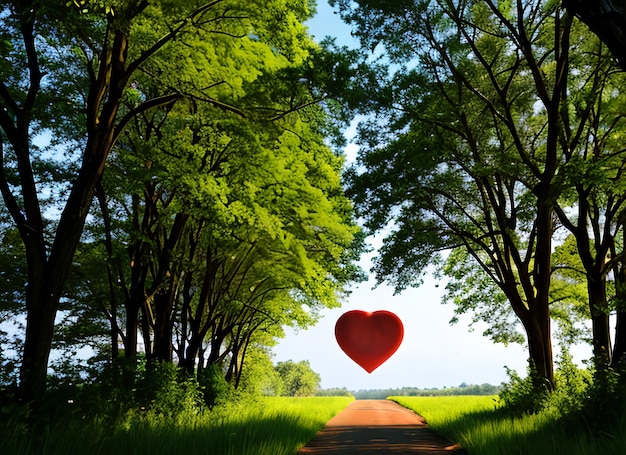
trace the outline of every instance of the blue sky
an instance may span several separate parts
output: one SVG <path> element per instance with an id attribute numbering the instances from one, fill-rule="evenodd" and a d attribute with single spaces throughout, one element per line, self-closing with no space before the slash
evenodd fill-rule
<path id="1" fill-rule="evenodd" d="M 321 375 L 323 388 L 345 387 L 351 390 L 404 387 L 437 388 L 457 386 L 463 382 L 470 384 L 492 383 L 497 384 L 507 380 L 505 365 L 525 376 L 527 355 L 524 346 L 515 345 L 503 346 L 494 344 L 484 337 L 480 326 L 473 332 L 468 331 L 469 317 L 462 317 L 459 323 L 451 326 L 449 322 L 454 314 L 454 306 L 440 304 L 445 284 L 427 276 L 423 286 L 394 296 L 392 288 L 383 285 L 373 290 L 373 278 L 357 287 L 341 308 L 323 311 L 321 320 L 314 327 L 296 332 L 288 329 L 287 336 L 274 349 L 274 362 L 308 360 L 312 368 Z M 338 346 L 334 337 L 334 326 L 338 318 L 347 311 L 355 309 L 367 311 L 386 310 L 396 313 L 403 322 L 405 330 L 404 341 L 396 353 L 375 371 L 369 374 L 345 355 Z M 350 27 L 342 22 L 325 0 L 319 0 L 317 16 L 307 23 L 311 34 L 320 39 L 327 35 L 337 37 L 339 43 L 356 47 L 356 41 L 350 37 Z M 365 270 L 370 270 L 372 254 L 363 258 L 362 265 Z M 356 150 L 354 145 L 350 145 L 346 151 L 348 158 L 353 157 Z M 375 248 L 380 245 L 380 239 L 370 239 Z"/>

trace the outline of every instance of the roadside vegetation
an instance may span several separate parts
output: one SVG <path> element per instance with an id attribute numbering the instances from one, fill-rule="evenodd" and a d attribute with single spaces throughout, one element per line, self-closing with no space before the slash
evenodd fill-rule
<path id="1" fill-rule="evenodd" d="M 15 431 L 16 424 L 21 425 L 20 419 L 13 417 L 3 422 L 3 436 L 0 442 L 0 451 L 4 454 L 109 454 L 113 453 L 130 454 L 210 453 L 229 455 L 292 455 L 318 432 L 329 419 L 349 403 L 352 399 L 347 397 L 337 398 L 310 397 L 306 398 L 266 397 L 258 400 L 251 400 L 200 411 L 186 411 L 174 417 L 149 412 L 133 411 L 111 422 L 100 416 L 82 416 L 74 415 L 51 421 L 32 430 Z"/>
<path id="2" fill-rule="evenodd" d="M 608 395 L 599 392 L 598 386 L 591 381 L 592 373 L 587 369 L 577 369 L 569 359 L 564 359 L 556 373 L 557 387 L 554 392 L 542 395 L 535 393 L 532 374 L 523 379 L 510 371 L 510 381 L 498 396 L 455 396 L 423 397 L 391 396 L 390 399 L 414 411 L 424 417 L 433 430 L 454 442 L 461 444 L 469 455 L 523 454 L 542 455 L 568 454 L 581 455 L 603 455 L 622 454 L 626 445 L 626 409 L 623 405 L 623 392 L 616 387 L 616 375 L 606 378 L 609 383 L 604 386 L 613 390 L 611 407 L 605 401 Z"/>
<path id="3" fill-rule="evenodd" d="M 321 429 L 327 421 L 352 401 L 354 397 L 271 397 L 242 393 L 220 395 L 217 404 L 211 407 L 202 405 L 202 391 L 191 379 L 185 387 L 171 382 L 169 387 L 162 387 L 160 395 L 145 403 L 136 402 L 138 394 L 126 401 L 93 387 L 87 388 L 73 399 L 68 399 L 62 391 L 58 391 L 56 406 L 50 401 L 51 408 L 36 415 L 25 412 L 24 406 L 5 406 L 0 411 L 0 453 L 7 455 L 48 454 L 138 454 L 207 453 L 225 455 L 292 455 Z"/>

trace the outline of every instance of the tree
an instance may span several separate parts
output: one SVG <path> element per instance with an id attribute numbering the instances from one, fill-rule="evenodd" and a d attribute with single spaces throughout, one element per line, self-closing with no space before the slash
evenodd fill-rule
<path id="1" fill-rule="evenodd" d="M 593 332 L 594 355 L 598 365 L 607 365 L 613 361 L 609 329 L 610 298 L 607 294 L 607 275 L 619 259 L 612 250 L 616 236 L 622 228 L 621 222 L 624 200 L 623 189 L 620 184 L 623 165 L 622 138 L 622 117 L 618 113 L 621 103 L 617 94 L 622 92 L 622 76 L 615 73 L 611 59 L 603 45 L 595 39 L 581 39 L 586 35 L 578 24 L 573 25 L 571 41 L 577 43 L 577 52 L 570 55 L 570 66 L 576 71 L 569 78 L 569 85 L 576 88 L 563 96 L 560 120 L 564 126 L 559 132 L 563 164 L 555 181 L 560 194 L 555 209 L 561 223 L 578 241 L 572 253 L 580 257 L 575 277 L 571 260 L 563 262 L 565 255 L 560 255 L 559 268 L 554 268 L 561 280 L 551 283 L 551 292 L 557 305 L 551 305 L 551 314 L 567 324 L 569 317 L 564 318 L 563 304 L 579 282 L 585 282 L 588 289 L 584 300 L 590 307 L 583 313 L 577 303 L 584 301 L 576 296 L 573 305 L 574 313 L 567 311 L 570 316 L 590 315 Z M 475 298 L 487 300 L 476 293 L 481 287 L 464 286 L 460 280 L 449 285 L 456 289 L 463 288 Z M 467 268 L 454 271 L 456 279 L 473 276 Z M 493 320 L 488 332 L 499 326 Z M 469 301 L 458 308 L 467 310 Z M 563 246 L 571 245 L 569 236 Z M 471 303 L 470 308 L 477 308 L 476 303 Z"/>
<path id="2" fill-rule="evenodd" d="M 611 307 L 607 286 L 607 278 L 620 258 L 615 249 L 615 242 L 623 228 L 623 214 L 626 207 L 626 193 L 622 184 L 624 163 L 623 141 L 624 119 L 620 113 L 623 103 L 618 95 L 624 91 L 624 79 L 621 73 L 616 74 L 608 56 L 603 55 L 603 47 L 596 45 L 590 49 L 580 42 L 576 56 L 581 61 L 575 66 L 586 73 L 592 67 L 589 77 L 589 84 L 570 96 L 570 111 L 575 109 L 585 121 L 580 123 L 577 130 L 566 128 L 562 139 L 564 164 L 562 175 L 564 191 L 556 207 L 556 212 L 562 224 L 574 236 L 587 283 L 589 310 L 592 323 L 594 356 L 598 367 L 607 366 L 613 363 L 609 318 Z M 563 114 L 564 121 L 569 122 L 570 118 Z"/>
<path id="3" fill-rule="evenodd" d="M 244 392 L 257 396 L 261 395 L 266 396 L 280 396 L 283 385 L 282 381 L 271 360 L 271 353 L 266 349 L 259 346 L 255 346 L 250 348 L 248 353 L 249 361 L 246 362 L 246 367 L 242 374 L 240 388 Z"/>
<path id="4" fill-rule="evenodd" d="M 382 88 L 377 119 L 361 129 L 362 152 L 351 184 L 359 207 L 370 228 L 375 230 L 392 225 L 375 267 L 379 279 L 388 279 L 399 289 L 419 283 L 420 276 L 441 252 L 462 247 L 502 291 L 526 331 L 531 365 L 549 386 L 554 385 L 550 315 L 551 252 L 555 218 L 554 207 L 561 188 L 557 178 L 560 170 L 562 114 L 567 104 L 570 36 L 573 20 L 558 7 L 537 2 L 519 2 L 514 6 L 508 2 L 388 2 L 366 1 L 354 3 L 337 1 L 344 16 L 358 26 L 356 33 L 370 50 L 382 43 L 390 62 L 396 65 L 390 85 Z M 575 130 L 579 123 L 566 125 Z M 585 84 L 584 76 L 576 83 Z"/>
<path id="5" fill-rule="evenodd" d="M 601 240 L 600 253 L 610 248 L 612 260 L 609 265 L 597 260 L 590 274 L 590 285 L 599 289 L 600 297 L 603 291 L 601 282 L 602 272 L 611 269 L 616 279 L 617 324 L 615 334 L 614 353 L 608 345 L 606 317 L 608 306 L 594 310 L 594 318 L 601 327 L 602 341 L 594 342 L 594 348 L 596 352 L 602 352 L 603 359 L 600 364 L 606 364 L 608 360 L 613 365 L 623 361 L 626 355 L 626 318 L 624 310 L 624 298 L 621 284 L 624 280 L 623 268 L 624 266 L 622 254 L 618 252 L 619 248 L 614 248 L 611 244 L 613 240 L 610 227 L 604 233 L 603 239 L 599 239 L 600 230 L 594 230 L 594 241 Z M 582 20 L 608 47 L 620 65 L 623 71 L 626 67 L 625 37 L 626 33 L 626 4 L 622 1 L 605 1 L 567 0 L 562 3 L 572 13 Z M 593 254 L 589 254 L 588 241 L 582 240 L 581 244 L 588 268 Z M 594 204 L 586 202 L 582 206 L 587 209 Z M 617 221 L 622 215 L 618 215 L 616 221 L 617 225 L 623 224 L 623 220 Z M 610 220 L 604 226 L 611 226 Z M 618 114 L 617 121 L 621 118 Z M 611 204 L 615 203 L 614 199 Z"/>
<path id="6" fill-rule="evenodd" d="M 98 183 L 101 179 L 108 158 L 127 125 L 143 112 L 168 106 L 184 98 L 206 102 L 227 111 L 241 112 L 232 105 L 242 81 L 254 79 L 260 72 L 232 73 L 227 64 L 199 69 L 212 75 L 211 85 L 195 86 L 196 64 L 217 50 L 228 56 L 228 49 L 260 49 L 260 43 L 266 43 L 265 51 L 245 54 L 257 63 L 269 52 L 278 52 L 293 60 L 303 59 L 296 39 L 305 32 L 295 15 L 308 10 L 308 2 L 265 4 L 227 0 L 151 3 L 140 0 L 127 2 L 87 1 L 60 4 L 52 1 L 19 1 L 4 2 L 1 48 L 0 125 L 2 132 L 0 171 L 0 189 L 6 207 L 20 235 L 26 253 L 27 275 L 25 300 L 27 323 L 20 378 L 21 397 L 26 401 L 39 400 L 45 392 L 47 366 L 56 315 L 65 284 Z M 50 216 L 42 202 L 46 182 L 44 149 L 33 140 L 41 134 L 51 138 L 52 163 L 67 173 L 55 190 L 61 197 L 56 206 L 58 216 Z M 142 72 L 161 82 L 162 90 L 154 95 L 135 89 L 135 79 Z M 201 43 L 201 48 L 186 46 L 186 42 Z M 134 97 L 134 103 L 125 103 L 128 97 Z"/>
<path id="7" fill-rule="evenodd" d="M 148 360 L 171 361 L 175 358 L 191 374 L 201 375 L 205 364 L 226 364 L 227 379 L 239 382 L 246 350 L 259 330 L 278 335 L 283 325 L 310 324 L 315 307 L 336 305 L 348 282 L 359 276 L 352 264 L 358 240 L 350 205 L 341 188 L 339 176 L 344 160 L 323 143 L 328 117 L 316 103 L 317 99 L 283 71 L 276 74 L 268 72 L 246 88 L 246 94 L 238 103 L 250 116 L 223 113 L 208 105 L 180 103 L 163 118 L 161 112 L 138 119 L 119 143 L 125 154 L 114 155 L 102 186 L 111 197 L 103 201 L 103 225 L 107 227 L 111 295 L 122 289 L 120 304 L 126 317 L 125 326 L 125 356 L 130 360 L 136 356 L 139 324 Z M 269 67 L 280 68 L 290 62 L 272 61 L 276 56 L 263 59 Z M 118 254 L 127 248 L 129 256 Z"/>
<path id="8" fill-rule="evenodd" d="M 318 388 L 321 379 L 319 375 L 312 370 L 308 361 L 304 360 L 296 363 L 290 360 L 283 362 L 277 362 L 275 369 L 283 381 L 284 387 L 283 395 L 297 397 L 314 395 Z"/>

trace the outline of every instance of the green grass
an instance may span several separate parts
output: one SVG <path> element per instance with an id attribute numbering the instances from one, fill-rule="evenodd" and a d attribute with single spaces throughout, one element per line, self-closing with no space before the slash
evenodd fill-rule
<path id="1" fill-rule="evenodd" d="M 170 454 L 253 455 L 292 455 L 321 429 L 330 418 L 341 410 L 351 401 L 352 397 L 322 397 L 300 398 L 273 397 L 218 407 L 211 411 L 183 414 L 174 419 L 143 413 L 134 412 L 113 423 L 97 418 L 68 419 L 41 424 L 37 430 L 27 432 L 18 420 L 0 423 L 0 451 L 3 455 L 20 454 L 86 454 L 90 455 L 129 454 Z"/>
<path id="2" fill-rule="evenodd" d="M 19 413 L 4 414 L 0 422 L 0 455 L 84 454 L 88 455 L 131 454 L 170 454 L 174 453 L 224 455 L 292 455 L 321 429 L 327 421 L 351 401 L 352 397 L 323 397 L 301 398 L 271 397 L 226 404 L 209 411 L 183 413 L 172 419 L 147 412 L 132 411 L 115 420 L 87 415 L 39 420 L 35 429 L 28 429 Z M 424 416 L 432 428 L 452 441 L 460 443 L 470 455 L 562 455 L 609 455 L 626 453 L 626 417 L 616 416 L 613 425 L 605 431 L 590 431 L 584 422 L 563 419 L 555 406 L 535 415 L 513 418 L 498 407 L 497 396 L 451 396 L 447 397 L 389 397 Z"/>
<path id="3" fill-rule="evenodd" d="M 514 418 L 497 407 L 497 397 L 473 396 L 454 396 L 450 397 L 388 397 L 391 399 L 423 416 L 434 430 L 454 442 L 460 443 L 470 455 L 611 455 L 626 454 L 626 418 L 616 415 L 615 425 L 605 431 L 590 431 L 584 422 L 564 419 L 556 409 L 552 408 L 537 414 Z"/>

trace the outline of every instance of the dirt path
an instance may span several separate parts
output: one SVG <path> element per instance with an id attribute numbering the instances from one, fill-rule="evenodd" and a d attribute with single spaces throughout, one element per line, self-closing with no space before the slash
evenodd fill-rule
<path id="1" fill-rule="evenodd" d="M 326 427 L 298 452 L 299 455 L 366 455 L 370 454 L 377 455 L 389 454 L 398 455 L 409 455 L 422 454 L 426 455 L 453 454 L 458 455 L 463 452 L 459 445 L 450 443 L 432 431 L 422 417 L 392 401 L 384 400 L 355 400 L 327 423 Z"/>

